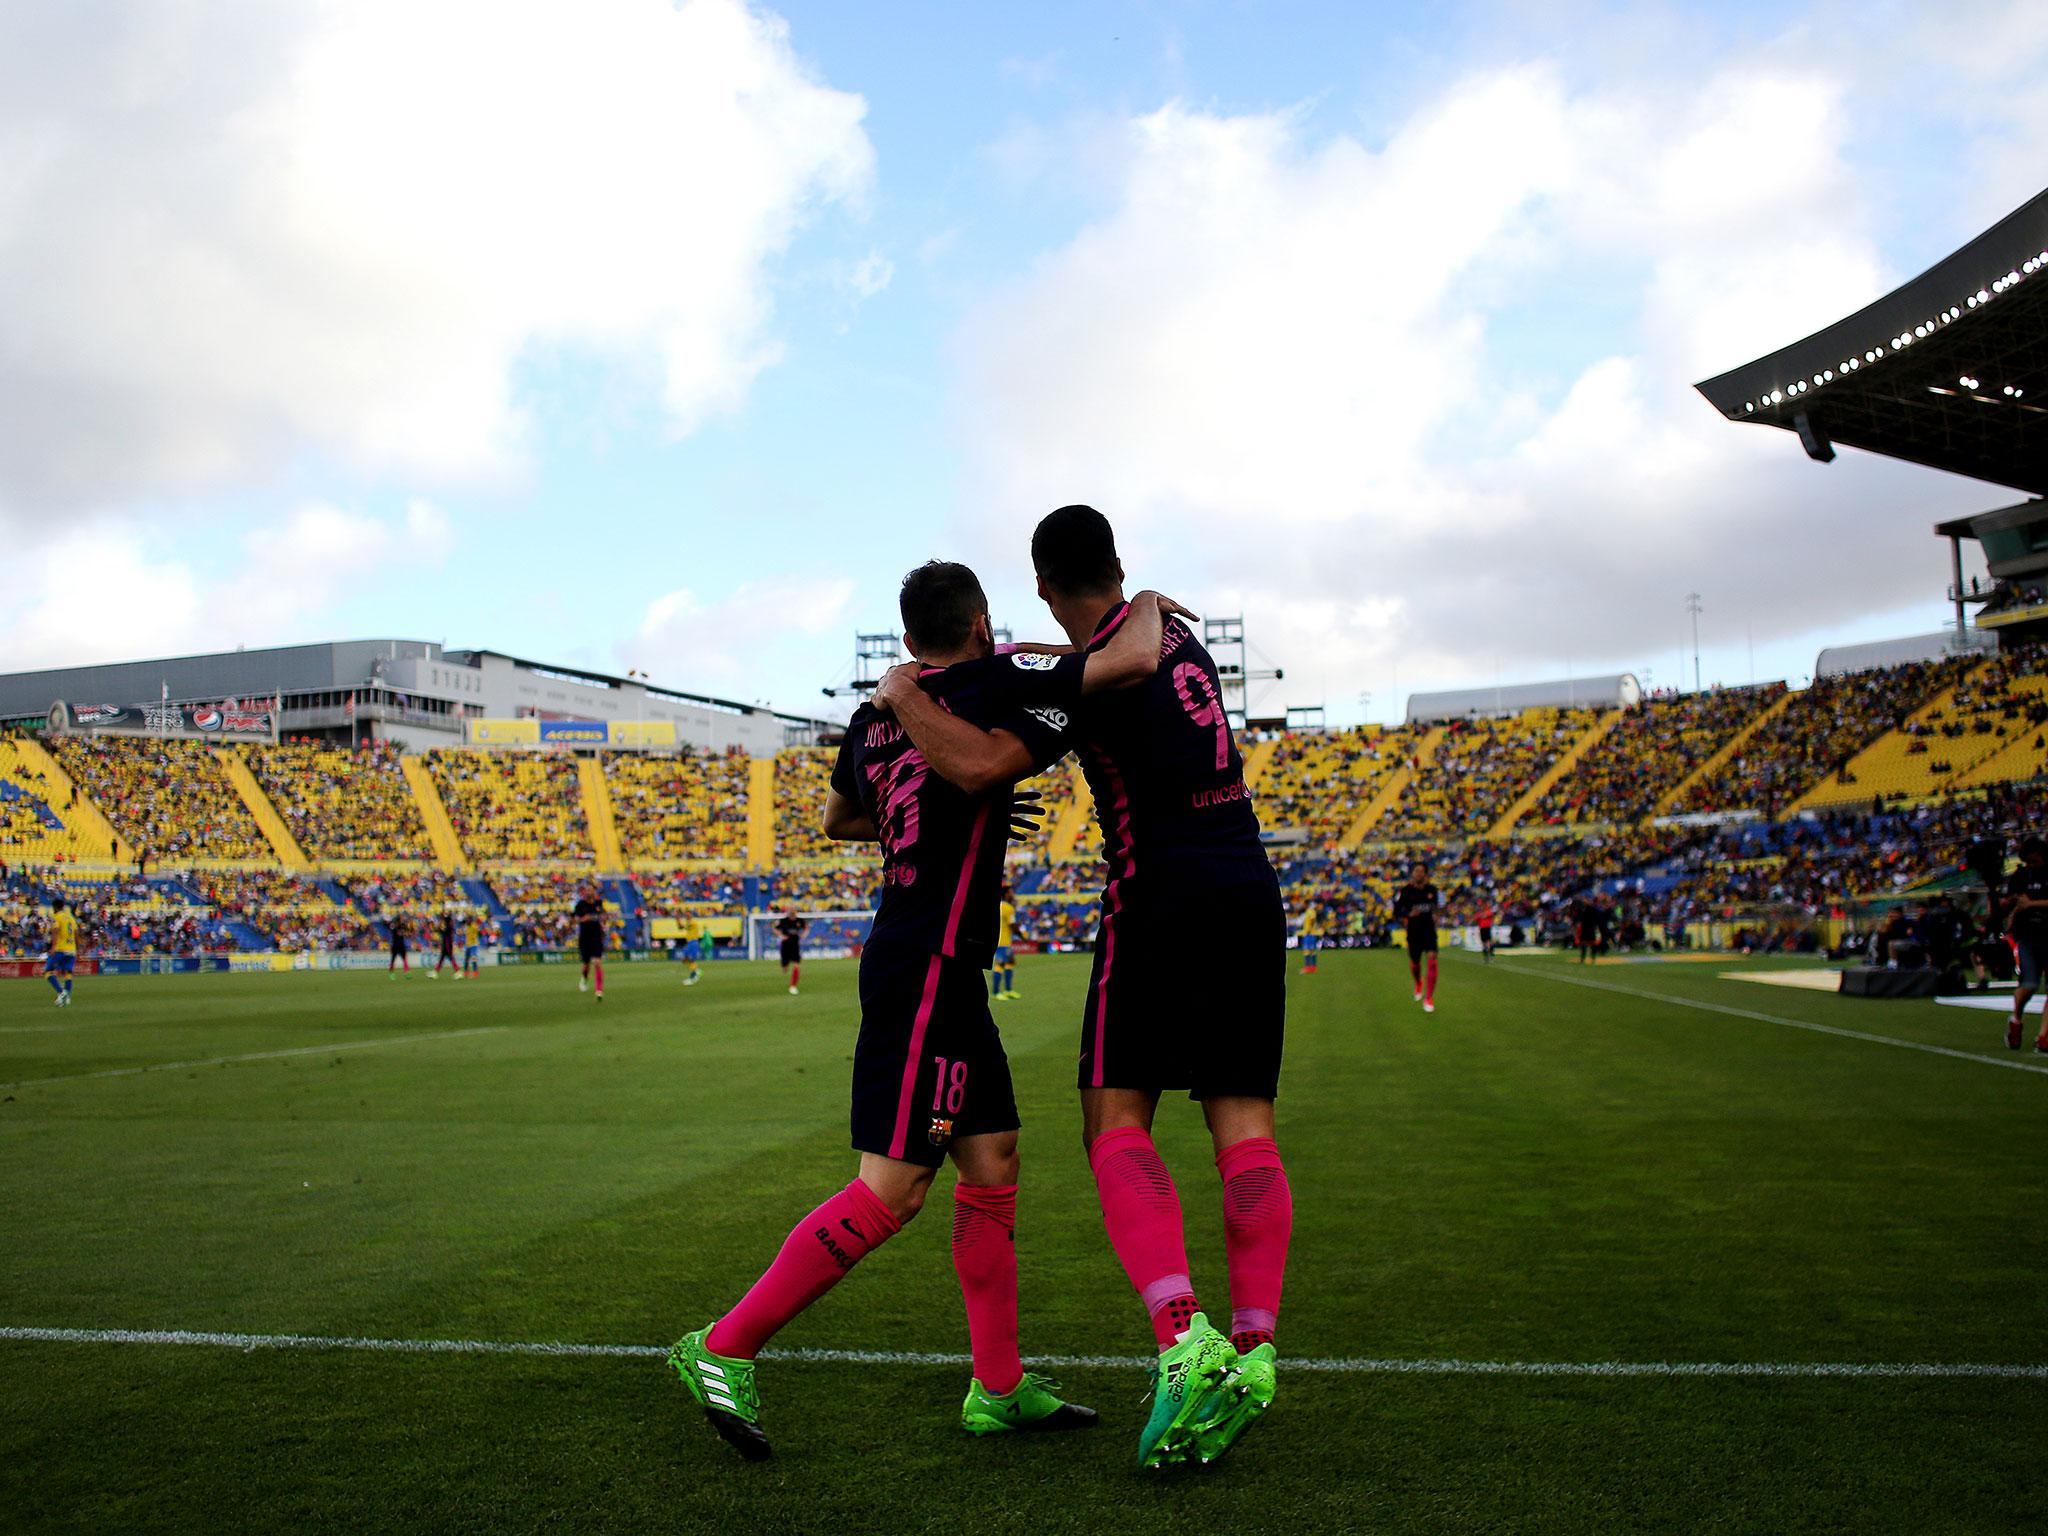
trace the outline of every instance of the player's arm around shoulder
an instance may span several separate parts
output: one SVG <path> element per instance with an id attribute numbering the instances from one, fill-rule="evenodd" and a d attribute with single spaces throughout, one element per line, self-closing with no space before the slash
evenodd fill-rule
<path id="1" fill-rule="evenodd" d="M 1146 589 L 1131 599 L 1125 619 L 1113 637 L 1101 650 L 1089 654 L 1079 688 L 1083 696 L 1131 686 L 1149 679 L 1160 666 L 1165 618 L 1171 616 L 1197 617 L 1179 604 L 1157 592 Z"/>
<path id="2" fill-rule="evenodd" d="M 871 700 L 876 708 L 892 714 L 934 773 L 970 795 L 985 794 L 1034 774 L 1039 767 L 1026 743 L 1012 731 L 986 729 L 954 714 L 919 686 L 921 667 L 916 663 L 906 663 L 885 673 Z"/>

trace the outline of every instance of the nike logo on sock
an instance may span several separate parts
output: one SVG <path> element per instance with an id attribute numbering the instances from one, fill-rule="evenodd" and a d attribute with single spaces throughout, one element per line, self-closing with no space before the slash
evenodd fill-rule
<path id="1" fill-rule="evenodd" d="M 840 1218 L 842 1227 L 860 1241 L 866 1242 L 864 1233 L 847 1218 Z"/>

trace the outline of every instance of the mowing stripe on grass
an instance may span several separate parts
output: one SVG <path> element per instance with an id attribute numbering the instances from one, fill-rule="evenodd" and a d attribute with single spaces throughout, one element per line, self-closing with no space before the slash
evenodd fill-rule
<path id="1" fill-rule="evenodd" d="M 17 1089 L 50 1083 L 122 1077 L 152 1072 L 215 1066 L 256 1061 L 271 1060 L 477 1036 L 501 1031 L 508 1026 L 487 1026 L 467 1029 L 249 1053 L 196 1060 L 175 1061 L 80 1073 L 55 1075 L 0 1084 L 0 1089 Z"/>
<path id="2" fill-rule="evenodd" d="M 1932 1054 L 1984 1065 L 2038 1074 L 2048 1074 L 2048 1066 L 2004 1057 L 1998 1057 L 1781 1016 L 1654 991 L 1622 986 L 1571 975 L 1553 974 L 1528 966 L 1504 962 L 1499 968 L 1515 974 L 1750 1020 Z"/>
<path id="3" fill-rule="evenodd" d="M 2048 1365 L 1962 1363 L 1527 1361 L 1283 1357 L 1286 1370 L 1333 1374 L 1479 1375 L 1536 1377 L 2025 1379 L 2048 1380 Z M 666 1346 L 559 1342 L 381 1338 L 259 1334 L 207 1331 L 0 1327 L 0 1342 L 193 1346 L 240 1350 L 334 1350 L 410 1354 L 653 1359 L 667 1356 Z M 819 1349 L 764 1350 L 761 1359 L 809 1363 L 893 1366 L 969 1367 L 973 1357 L 964 1353 Z M 1102 1368 L 1151 1369 L 1156 1358 L 1107 1355 L 1036 1356 L 1027 1363 L 1059 1369 Z"/>

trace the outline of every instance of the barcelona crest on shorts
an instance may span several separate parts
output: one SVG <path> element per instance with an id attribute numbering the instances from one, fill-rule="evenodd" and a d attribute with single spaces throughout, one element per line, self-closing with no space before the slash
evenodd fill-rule
<path id="1" fill-rule="evenodd" d="M 933 1117 L 930 1123 L 928 1135 L 932 1145 L 936 1147 L 945 1147 L 953 1137 L 954 1121 L 950 1118 Z"/>

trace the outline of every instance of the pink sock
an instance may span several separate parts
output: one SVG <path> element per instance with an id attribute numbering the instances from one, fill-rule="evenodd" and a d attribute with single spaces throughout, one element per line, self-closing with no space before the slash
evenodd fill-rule
<path id="1" fill-rule="evenodd" d="M 716 1354 L 751 1360 L 777 1331 L 830 1290 L 856 1263 L 901 1228 L 889 1209 L 858 1177 L 796 1224 L 774 1261 L 739 1303 L 713 1327 L 705 1343 Z"/>
<path id="2" fill-rule="evenodd" d="M 975 1378 L 991 1393 L 1000 1396 L 1014 1390 L 1023 1375 L 1018 1342 L 1018 1283 L 1014 1236 L 1017 1186 L 979 1186 L 956 1182 L 951 1246 L 967 1312 Z"/>
<path id="3" fill-rule="evenodd" d="M 596 993 L 602 993 L 604 984 L 602 963 L 594 963 L 593 967 Z"/>
<path id="4" fill-rule="evenodd" d="M 1198 1307 L 1188 1278 L 1181 1209 L 1177 1190 L 1148 1133 L 1133 1126 L 1108 1131 L 1096 1139 L 1089 1152 L 1111 1244 L 1150 1314 L 1160 1349 L 1167 1349 L 1186 1328 Z"/>
<path id="5" fill-rule="evenodd" d="M 1438 960 L 1435 953 L 1431 953 L 1428 957 L 1426 965 L 1425 1002 L 1433 1003 L 1434 992 L 1438 978 Z"/>
<path id="6" fill-rule="evenodd" d="M 1255 1136 L 1235 1143 L 1217 1155 L 1217 1166 L 1223 1180 L 1227 1259 L 1233 1308 L 1232 1344 L 1242 1352 L 1272 1340 L 1280 1302 L 1293 1216 L 1290 1186 L 1274 1139 Z"/>

